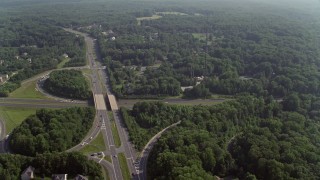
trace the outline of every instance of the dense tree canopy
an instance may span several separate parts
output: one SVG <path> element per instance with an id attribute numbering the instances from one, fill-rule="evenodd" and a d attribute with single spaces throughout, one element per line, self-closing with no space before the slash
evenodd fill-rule
<path id="1" fill-rule="evenodd" d="M 89 160 L 83 155 L 79 153 L 53 153 L 49 154 L 45 154 L 37 155 L 34 157 L 28 157 L 19 155 L 5 154 L 0 156 L 0 176 L 4 179 L 20 179 L 21 173 L 29 166 L 35 167 L 35 176 L 38 178 L 46 177 L 50 177 L 54 174 L 60 174 L 67 173 L 69 178 L 74 177 L 79 174 L 81 174 L 97 180 L 102 178 L 102 174 L 100 166 L 94 162 Z"/>
<path id="2" fill-rule="evenodd" d="M 320 123 L 296 112 L 288 112 L 282 111 L 281 106 L 271 99 L 259 99 L 248 96 L 243 96 L 234 101 L 230 101 L 214 106 L 174 106 L 156 102 L 145 102 L 136 104 L 131 111 L 122 109 L 122 114 L 129 130 L 130 137 L 138 149 L 143 147 L 149 139 L 161 129 L 181 119 L 181 124 L 164 135 L 155 146 L 150 155 L 148 165 L 148 175 L 150 179 L 169 179 L 198 177 L 204 179 L 213 179 L 214 175 L 221 177 L 231 176 L 243 179 L 249 178 L 268 179 L 316 179 L 320 176 L 319 171 L 320 155 L 319 157 Z"/>
<path id="3" fill-rule="evenodd" d="M 59 71 L 54 71 L 50 73 L 49 78 L 45 80 L 44 85 L 43 84 L 44 89 L 53 94 L 58 96 L 75 99 L 87 99 L 91 97 L 91 93 L 89 90 L 89 85 L 81 71 L 73 70 L 63 70 Z"/>
<path id="4" fill-rule="evenodd" d="M 24 155 L 31 156 L 38 154 L 49 152 L 59 152 L 64 151 L 79 143 L 84 137 L 92 125 L 93 120 L 95 116 L 95 112 L 93 108 L 85 108 L 76 107 L 72 108 L 57 110 L 45 110 L 47 109 L 38 110 L 36 114 L 29 117 L 25 120 L 18 127 L 14 129 L 10 137 L 9 144 L 13 152 Z"/>

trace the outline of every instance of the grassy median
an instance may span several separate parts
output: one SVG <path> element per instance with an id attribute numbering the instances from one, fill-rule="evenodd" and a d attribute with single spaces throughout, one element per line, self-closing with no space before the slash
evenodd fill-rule
<path id="1" fill-rule="evenodd" d="M 113 113 L 109 111 L 108 114 L 108 115 L 110 119 L 111 124 L 111 128 L 114 140 L 115 145 L 117 148 L 121 146 L 121 142 L 117 127 L 116 128 L 116 124 L 114 120 Z"/>
<path id="2" fill-rule="evenodd" d="M 130 172 L 128 167 L 127 165 L 127 161 L 125 155 L 123 153 L 119 153 L 118 156 L 119 161 L 120 165 L 120 168 L 122 173 L 123 179 L 128 180 L 132 179 L 131 178 Z"/>

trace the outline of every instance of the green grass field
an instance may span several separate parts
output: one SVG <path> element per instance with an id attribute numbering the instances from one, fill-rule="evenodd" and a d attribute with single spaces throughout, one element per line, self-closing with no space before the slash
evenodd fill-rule
<path id="1" fill-rule="evenodd" d="M 120 165 L 120 168 L 122 172 L 123 179 L 128 180 L 132 179 L 131 178 L 130 172 L 128 167 L 127 164 L 126 158 L 124 154 L 123 153 L 119 153 L 118 156 L 119 161 Z"/>
<path id="2" fill-rule="evenodd" d="M 57 69 L 59 69 L 63 68 L 66 63 L 70 61 L 70 58 L 65 58 L 57 65 Z"/>
<path id="3" fill-rule="evenodd" d="M 104 159 L 109 162 L 111 163 L 112 162 L 111 157 L 110 155 L 105 155 Z"/>
<path id="4" fill-rule="evenodd" d="M 85 74 L 91 75 L 92 74 L 92 70 L 90 69 L 81 69 L 82 73 Z"/>
<path id="5" fill-rule="evenodd" d="M 186 15 L 188 14 L 179 12 L 171 11 L 167 11 L 165 12 L 156 12 L 156 14 L 160 14 L 161 16 L 161 14 L 168 15 Z"/>
<path id="6" fill-rule="evenodd" d="M 162 16 L 157 15 L 153 15 L 150 17 L 142 17 L 136 18 L 139 26 L 140 24 L 141 26 L 141 21 L 144 20 L 154 20 L 162 18 Z"/>
<path id="7" fill-rule="evenodd" d="M 9 107 L 0 107 L 0 117 L 4 120 L 6 128 L 6 132 L 7 134 L 13 130 L 13 129 L 19 125 L 29 116 L 36 113 L 37 108 L 27 108 Z"/>
<path id="8" fill-rule="evenodd" d="M 41 99 L 48 99 L 48 97 L 47 97 L 37 90 L 36 89 L 36 81 L 33 81 L 26 83 L 22 85 L 22 86 L 11 93 L 10 93 L 9 97 L 16 98 L 24 98 Z"/>
<path id="9" fill-rule="evenodd" d="M 87 155 L 92 153 L 104 151 L 106 150 L 106 146 L 105 146 L 103 137 L 102 133 L 99 133 L 97 137 L 89 144 L 85 145 L 85 147 L 84 147 L 79 151 L 85 155 Z"/>
<path id="10" fill-rule="evenodd" d="M 197 39 L 202 40 L 206 40 L 206 34 L 204 33 L 192 33 L 192 36 Z"/>
<path id="11" fill-rule="evenodd" d="M 108 175 L 108 170 L 107 170 L 102 166 L 101 165 L 103 176 L 104 176 L 104 180 L 110 180 L 109 173 Z"/>
<path id="12" fill-rule="evenodd" d="M 117 127 L 116 126 L 113 116 L 113 114 L 110 110 L 108 113 L 108 115 L 110 119 L 112 132 L 114 140 L 114 142 L 116 147 L 120 147 L 121 146 L 121 142 Z"/>

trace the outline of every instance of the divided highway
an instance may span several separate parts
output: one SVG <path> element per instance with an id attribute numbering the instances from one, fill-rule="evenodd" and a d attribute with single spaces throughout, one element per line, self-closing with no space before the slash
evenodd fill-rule
<path id="1" fill-rule="evenodd" d="M 86 55 L 89 62 L 90 69 L 96 69 L 91 73 L 93 73 L 92 78 L 92 89 L 95 105 L 97 112 L 97 117 L 95 122 L 98 122 L 93 131 L 93 136 L 96 135 L 101 131 L 104 137 L 105 143 L 110 152 L 113 170 L 111 172 L 114 176 L 112 177 L 116 180 L 120 180 L 123 179 L 117 154 L 117 150 L 115 146 L 114 140 L 110 124 L 111 124 L 108 115 L 105 99 L 105 94 L 103 91 L 102 83 L 103 85 L 107 82 L 100 82 L 100 76 L 98 72 L 100 68 L 103 69 L 100 63 L 96 61 L 95 62 L 96 58 L 100 58 L 99 53 L 97 52 L 95 40 L 90 37 L 86 34 L 69 29 L 64 30 L 83 36 L 85 40 L 87 47 L 87 53 Z M 103 165 L 105 164 L 105 160 L 101 160 L 102 164 Z M 92 139 L 92 135 L 89 139 Z"/>
<path id="2" fill-rule="evenodd" d="M 147 159 L 151 150 L 158 139 L 166 130 L 179 124 L 180 121 L 162 130 L 151 139 L 142 152 L 138 160 L 136 161 L 137 158 L 135 149 L 129 140 L 128 133 L 120 114 L 115 96 L 112 94 L 107 75 L 104 69 L 105 69 L 101 64 L 101 58 L 97 49 L 95 39 L 93 39 L 86 34 L 70 29 L 65 29 L 66 31 L 83 36 L 87 45 L 87 58 L 89 62 L 90 69 L 94 69 L 92 77 L 92 88 L 97 114 L 94 126 L 87 137 L 82 143 L 89 143 L 92 138 L 98 135 L 99 132 L 102 132 L 107 149 L 107 153 L 111 156 L 111 164 L 105 160 L 90 157 L 108 169 L 110 178 L 117 180 L 123 179 L 122 173 L 120 167 L 118 157 L 118 153 L 124 153 L 126 158 L 128 167 L 130 172 L 133 176 L 132 179 L 141 180 L 146 178 Z M 115 145 L 114 139 L 111 128 L 111 124 L 106 105 L 106 101 L 110 106 L 116 126 L 121 142 L 121 146 L 117 148 Z M 82 144 L 78 145 L 70 150 L 81 150 Z"/>

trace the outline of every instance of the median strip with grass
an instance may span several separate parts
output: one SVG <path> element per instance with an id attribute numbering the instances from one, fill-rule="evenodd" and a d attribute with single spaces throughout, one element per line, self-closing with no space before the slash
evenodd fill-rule
<path id="1" fill-rule="evenodd" d="M 100 132 L 96 138 L 89 144 L 86 145 L 79 151 L 85 155 L 88 155 L 92 153 L 101 152 L 106 150 L 106 148 L 103 137 L 102 133 Z"/>
<path id="2" fill-rule="evenodd" d="M 132 179 L 131 178 L 130 172 L 128 167 L 127 165 L 127 161 L 125 155 L 123 153 L 119 153 L 118 156 L 119 161 L 120 165 L 120 168 L 122 173 L 123 179 L 128 180 Z"/>
<path id="3" fill-rule="evenodd" d="M 121 142 L 117 127 L 116 128 L 116 124 L 113 117 L 113 113 L 112 112 L 108 112 L 108 115 L 110 119 L 111 124 L 111 128 L 114 140 L 115 145 L 117 148 L 121 146 Z"/>
<path id="4" fill-rule="evenodd" d="M 101 166 L 103 174 L 105 180 L 110 180 L 109 174 L 107 169 L 106 169 L 102 166 Z"/>

